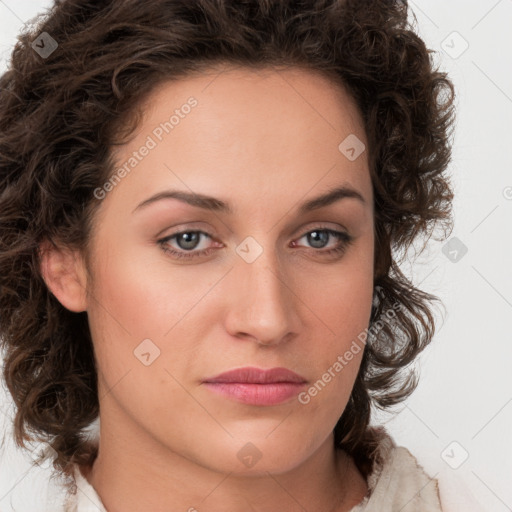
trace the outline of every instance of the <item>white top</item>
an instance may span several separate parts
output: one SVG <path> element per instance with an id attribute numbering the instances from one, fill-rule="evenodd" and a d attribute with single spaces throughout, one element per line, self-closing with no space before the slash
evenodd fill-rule
<path id="1" fill-rule="evenodd" d="M 356 506 L 352 508 L 350 512 L 415 512 L 442 512 L 437 480 L 429 476 L 418 463 L 415 457 L 405 447 L 398 447 L 390 436 L 386 433 L 380 442 L 375 454 L 372 471 L 367 478 L 368 492 L 364 499 Z M 77 494 L 67 494 L 64 512 L 107 512 L 98 495 L 94 489 L 82 475 L 77 466 L 75 470 L 75 479 L 77 487 Z"/>

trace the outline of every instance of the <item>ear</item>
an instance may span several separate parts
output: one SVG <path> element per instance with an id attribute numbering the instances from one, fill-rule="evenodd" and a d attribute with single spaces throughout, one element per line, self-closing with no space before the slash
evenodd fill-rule
<path id="1" fill-rule="evenodd" d="M 40 270 L 43 278 L 47 286 L 52 293 L 64 307 L 73 312 L 82 312 L 87 310 L 87 283 L 85 267 L 82 256 L 79 251 L 58 247 L 49 241 L 45 241 L 39 245 L 40 265 Z"/>

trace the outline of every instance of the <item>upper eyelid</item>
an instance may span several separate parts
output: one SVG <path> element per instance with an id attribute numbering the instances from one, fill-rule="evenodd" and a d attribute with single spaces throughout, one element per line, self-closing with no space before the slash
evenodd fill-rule
<path id="1" fill-rule="evenodd" d="M 293 232 L 298 234 L 294 236 L 301 236 L 317 229 L 325 230 L 338 231 L 342 230 L 348 234 L 349 230 L 344 226 L 340 226 L 339 223 L 322 221 L 311 221 L 307 224 L 313 224 L 311 228 L 304 229 L 297 233 L 297 229 L 294 229 Z M 189 227 L 187 222 L 183 224 L 186 226 L 162 238 L 167 238 L 179 234 L 189 232 L 200 232 L 206 234 L 211 237 L 215 239 L 215 236 L 209 233 L 206 228 L 202 228 L 199 226 L 193 226 L 197 223 L 192 222 Z M 162 230 L 161 233 L 166 231 L 167 230 Z"/>

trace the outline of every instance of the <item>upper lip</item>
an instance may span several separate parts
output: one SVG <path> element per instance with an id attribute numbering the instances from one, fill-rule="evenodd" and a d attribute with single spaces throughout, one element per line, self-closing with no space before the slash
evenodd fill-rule
<path id="1" fill-rule="evenodd" d="M 303 383 L 308 382 L 303 377 L 292 371 L 283 367 L 277 367 L 269 369 L 262 369 L 255 367 L 244 367 L 225 372 L 210 378 L 204 379 L 203 382 L 210 383 L 250 383 L 259 384 L 282 383 Z"/>

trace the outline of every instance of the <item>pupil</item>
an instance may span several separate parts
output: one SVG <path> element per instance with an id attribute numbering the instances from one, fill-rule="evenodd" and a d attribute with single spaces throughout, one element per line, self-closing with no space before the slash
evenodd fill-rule
<path id="1" fill-rule="evenodd" d="M 314 231 L 308 234 L 308 241 L 313 247 L 318 248 L 324 247 L 326 245 L 329 235 L 326 231 Z"/>

